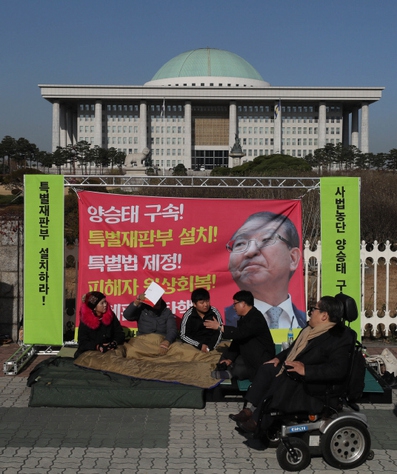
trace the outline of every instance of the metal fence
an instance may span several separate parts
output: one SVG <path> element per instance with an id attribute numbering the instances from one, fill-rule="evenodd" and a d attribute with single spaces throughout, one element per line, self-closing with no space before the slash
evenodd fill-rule
<path id="1" fill-rule="evenodd" d="M 360 252 L 361 276 L 361 335 L 368 337 L 397 337 L 397 252 L 389 241 L 382 243 L 375 242 L 368 244 L 362 240 Z M 315 303 L 321 293 L 321 242 L 319 241 L 315 249 L 311 249 L 309 242 L 305 242 L 304 251 L 305 292 L 308 305 Z"/>

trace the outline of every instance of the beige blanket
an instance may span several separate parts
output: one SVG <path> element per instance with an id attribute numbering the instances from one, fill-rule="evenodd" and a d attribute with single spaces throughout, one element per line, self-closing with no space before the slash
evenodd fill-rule
<path id="1" fill-rule="evenodd" d="M 216 386 L 220 381 L 211 377 L 211 371 L 214 370 L 222 351 L 228 343 L 223 343 L 216 350 L 206 353 L 202 352 L 190 345 L 177 341 L 171 345 L 166 355 L 159 355 L 159 346 L 164 337 L 156 334 L 136 336 L 115 351 L 110 351 L 104 354 L 94 351 L 88 351 L 82 354 L 76 359 L 75 364 L 82 367 L 120 374 L 141 379 L 172 382 L 199 387 L 204 389 Z"/>

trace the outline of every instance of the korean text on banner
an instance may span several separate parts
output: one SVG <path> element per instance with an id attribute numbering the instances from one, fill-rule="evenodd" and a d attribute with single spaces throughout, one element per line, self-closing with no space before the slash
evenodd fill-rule
<path id="1" fill-rule="evenodd" d="M 354 298 L 360 313 L 361 294 L 360 281 L 360 185 L 359 178 L 343 177 L 328 177 L 320 179 L 321 201 L 321 226 L 322 260 L 322 295 L 333 295 L 342 292 Z M 359 318 L 352 326 L 359 336 L 361 334 Z"/>
<path id="2" fill-rule="evenodd" d="M 64 265 L 64 183 L 63 176 L 39 175 L 25 175 L 24 244 L 24 317 L 23 321 L 24 333 L 24 344 L 41 344 L 62 345 L 63 341 Z"/>

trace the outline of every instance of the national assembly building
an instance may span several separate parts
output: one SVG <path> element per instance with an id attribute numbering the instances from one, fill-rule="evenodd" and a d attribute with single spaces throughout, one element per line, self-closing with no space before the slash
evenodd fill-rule
<path id="1" fill-rule="evenodd" d="M 140 86 L 124 85 L 39 85 L 42 96 L 52 104 L 52 149 L 83 141 L 104 148 L 113 147 L 126 153 L 126 165 L 140 164 L 149 154 L 155 167 L 166 169 L 172 168 L 181 163 L 188 169 L 211 169 L 218 166 L 235 166 L 258 156 L 281 153 L 297 157 L 304 157 L 329 143 L 357 146 L 363 153 L 369 152 L 369 106 L 381 98 L 383 87 L 285 87 L 273 86 L 266 82 L 252 65 L 236 54 L 219 49 L 203 48 L 182 53 L 165 63 L 151 80 Z M 244 156 L 236 158 L 229 156 L 238 136 Z"/>

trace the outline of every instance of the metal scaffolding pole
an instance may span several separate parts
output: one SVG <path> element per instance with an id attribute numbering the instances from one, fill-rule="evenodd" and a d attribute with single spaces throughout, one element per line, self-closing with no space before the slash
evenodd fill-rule
<path id="1" fill-rule="evenodd" d="M 267 189 L 303 189 L 308 190 L 319 189 L 320 185 L 320 177 L 314 177 L 236 177 L 191 176 L 157 176 L 97 175 L 93 176 L 83 175 L 64 175 L 65 186 L 74 188 L 85 187 L 83 188 L 96 187 L 133 188 L 152 187 L 157 187 L 177 188 L 181 187 L 198 188 L 241 188 L 258 189 L 262 188 Z M 95 177 L 95 183 L 91 182 Z"/>

